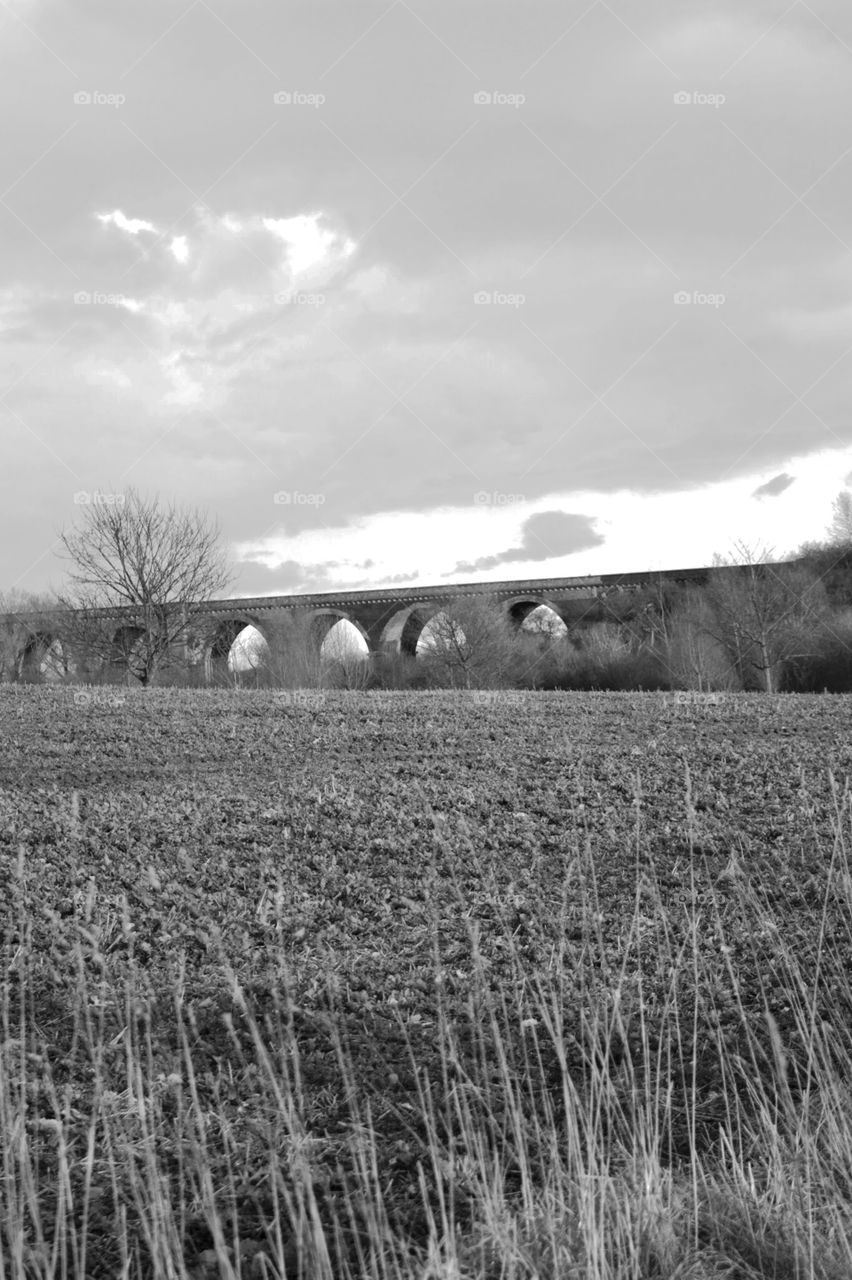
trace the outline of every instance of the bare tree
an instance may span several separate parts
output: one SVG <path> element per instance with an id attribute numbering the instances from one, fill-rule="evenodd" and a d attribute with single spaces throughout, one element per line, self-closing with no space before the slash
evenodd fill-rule
<path id="1" fill-rule="evenodd" d="M 817 624 L 827 615 L 828 608 L 823 585 L 804 564 L 770 564 L 768 555 L 737 542 L 732 558 L 727 561 L 716 555 L 705 596 L 712 609 L 713 621 L 705 624 L 708 633 L 723 644 L 745 688 L 756 677 L 766 692 L 777 692 L 785 660 L 804 656 L 802 649 Z"/>
<path id="2" fill-rule="evenodd" d="M 852 544 L 852 493 L 848 490 L 841 490 L 833 501 L 833 509 L 832 520 L 826 531 L 830 546 L 847 546 Z"/>
<path id="3" fill-rule="evenodd" d="M 845 543 L 833 543 L 813 540 L 802 543 L 792 557 L 799 564 L 805 567 L 823 583 L 829 603 L 834 610 L 852 609 L 852 541 Z"/>
<path id="4" fill-rule="evenodd" d="M 701 691 L 741 689 L 741 683 L 727 648 L 712 632 L 720 629 L 716 626 L 717 617 L 703 588 L 690 587 L 679 596 L 665 619 L 665 631 L 657 652 L 675 688 L 686 688 Z"/>
<path id="5" fill-rule="evenodd" d="M 546 605 L 542 604 L 531 610 L 524 619 L 520 629 L 524 635 L 534 637 L 540 642 L 542 647 L 550 646 L 564 639 L 568 631 L 566 624 L 556 611 Z"/>
<path id="6" fill-rule="evenodd" d="M 159 668 L 174 660 L 174 652 L 184 641 L 200 604 L 222 591 L 232 579 L 220 544 L 219 528 L 204 513 L 171 505 L 163 508 L 158 499 L 146 499 L 131 487 L 118 501 L 87 506 L 82 526 L 60 535 L 70 567 L 71 593 L 59 597 L 70 642 L 89 656 L 109 663 L 119 660 L 143 686 L 149 685 Z"/>
<path id="7" fill-rule="evenodd" d="M 442 682 L 447 682 L 453 687 L 469 688 L 502 686 L 508 681 L 519 650 L 517 635 L 504 611 L 481 599 L 472 598 L 460 601 L 435 615 L 427 625 L 420 647 L 421 658 Z"/>

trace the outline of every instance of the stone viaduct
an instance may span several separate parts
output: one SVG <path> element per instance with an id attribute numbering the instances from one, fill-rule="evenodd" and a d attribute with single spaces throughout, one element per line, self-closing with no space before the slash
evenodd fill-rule
<path id="1" fill-rule="evenodd" d="M 482 600 L 502 610 L 517 627 L 538 606 L 547 605 L 570 628 L 602 617 L 602 602 L 661 583 L 702 585 L 707 580 L 707 568 L 577 577 L 536 579 L 405 588 L 388 588 L 317 594 L 285 595 L 215 600 L 195 605 L 182 641 L 184 655 L 199 668 L 199 676 L 208 682 L 225 670 L 233 641 L 246 626 L 253 626 L 273 646 L 293 633 L 293 622 L 305 624 L 317 653 L 331 628 L 344 618 L 358 629 L 370 654 L 415 653 L 420 634 L 433 616 L 461 601 Z M 0 624 L 7 652 L 6 679 L 33 679 L 61 631 L 61 616 L 35 612 L 0 615 Z M 115 624 L 116 654 L 121 648 L 120 642 L 139 633 L 139 619 L 130 606 L 96 611 L 109 627 Z"/>

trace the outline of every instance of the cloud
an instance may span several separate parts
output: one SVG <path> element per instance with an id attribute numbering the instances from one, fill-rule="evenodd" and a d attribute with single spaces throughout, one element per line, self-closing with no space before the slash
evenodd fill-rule
<path id="1" fill-rule="evenodd" d="M 789 307 L 781 308 L 770 317 L 770 322 L 793 341 L 806 343 L 844 342 L 848 344 L 852 335 L 852 303 L 838 306 L 816 307 L 810 309 Z"/>
<path id="2" fill-rule="evenodd" d="M 390 575 L 385 578 L 386 583 L 390 586 L 399 585 L 416 581 L 420 576 L 419 569 L 405 573 L 399 573 Z"/>
<path id="3" fill-rule="evenodd" d="M 266 564 L 252 559 L 239 559 L 240 572 L 239 585 L 241 595 L 264 595 L 325 593 L 335 591 L 340 569 L 353 568 L 352 562 L 333 559 L 321 562 L 305 563 L 289 558 L 277 563 Z M 345 590 L 354 590 L 371 584 L 367 578 L 346 583 Z M 363 563 L 353 567 L 364 568 Z"/>
<path id="4" fill-rule="evenodd" d="M 177 350 L 160 359 L 160 367 L 165 377 L 171 384 L 171 388 L 163 397 L 163 407 L 199 405 L 205 393 L 205 385 L 192 375 L 191 364 L 187 359 L 188 352 Z"/>
<path id="5" fill-rule="evenodd" d="M 113 366 L 100 365 L 96 362 L 81 362 L 79 371 L 81 377 L 92 386 L 107 385 L 126 391 L 132 387 L 132 380 L 125 372 Z"/>
<path id="6" fill-rule="evenodd" d="M 294 275 L 304 272 L 329 258 L 334 246 L 342 257 L 346 257 L 355 250 L 355 242 L 346 237 L 341 242 L 335 232 L 319 227 L 321 214 L 310 214 L 277 219 L 266 217 L 262 219 L 262 226 L 284 242 L 287 247 L 287 262 Z"/>
<path id="7" fill-rule="evenodd" d="M 261 596 L 293 593 L 299 589 L 305 580 L 305 570 L 297 560 L 289 559 L 273 567 L 254 561 L 240 561 L 240 574 L 238 583 L 234 583 L 229 589 L 228 595 L 253 596 Z"/>
<path id="8" fill-rule="evenodd" d="M 752 496 L 758 499 L 765 497 L 774 497 L 781 494 L 795 482 L 795 478 L 785 473 L 783 473 L 774 477 L 762 485 L 755 489 Z"/>
<path id="9" fill-rule="evenodd" d="M 334 561 L 316 564 L 303 564 L 293 559 L 288 559 L 274 566 L 267 566 L 254 561 L 240 561 L 239 592 L 241 596 L 320 593 L 334 590 L 333 571 L 338 565 Z"/>
<path id="10" fill-rule="evenodd" d="M 145 219 L 128 219 L 121 210 L 117 209 L 107 214 L 97 214 L 98 220 L 107 225 L 111 224 L 134 236 L 141 231 L 156 232 L 156 227 Z"/>
<path id="11" fill-rule="evenodd" d="M 592 528 L 594 520 L 588 516 L 558 511 L 547 511 L 533 514 L 523 522 L 520 545 L 489 556 L 482 557 L 472 562 L 458 562 L 453 573 L 468 573 L 493 569 L 502 564 L 536 562 L 557 558 L 602 545 L 605 539 Z"/>
<path id="12" fill-rule="evenodd" d="M 69 16 L 67 4 L 33 4 L 24 24 L 0 3 L 0 112 L 17 124 L 4 135 L 0 249 L 4 466 L 0 583 L 52 567 L 51 513 L 116 475 L 218 513 L 232 542 L 260 545 L 274 526 L 270 495 L 283 488 L 324 495 L 322 530 L 315 509 L 293 506 L 277 550 L 286 562 L 300 533 L 313 535 L 300 572 L 330 563 L 337 530 L 370 528 L 357 553 L 394 573 L 416 562 L 437 581 L 458 560 L 467 574 L 507 564 L 549 562 L 526 533 L 516 547 L 502 524 L 490 554 L 470 498 L 476 491 L 523 492 L 527 510 L 620 509 L 631 556 L 666 557 L 675 550 L 657 499 L 788 472 L 804 483 L 796 456 L 852 444 L 845 348 L 852 339 L 852 262 L 843 244 L 852 192 L 843 123 L 852 113 L 852 11 L 837 0 L 822 0 L 819 18 L 806 7 L 716 0 L 710 13 L 670 0 L 638 7 L 626 26 L 604 5 L 580 5 L 568 39 L 563 0 L 431 1 L 426 26 L 407 5 L 392 5 L 374 22 L 351 2 L 288 6 L 245 0 L 220 21 L 211 5 L 188 5 L 177 22 L 169 0 Z M 466 520 L 433 557 L 420 530 L 383 560 L 384 521 L 449 511 Z M 723 105 L 674 105 L 675 88 L 725 93 Z M 602 545 L 581 516 L 566 554 Z M 481 90 L 526 95 L 522 104 L 473 101 Z M 720 499 L 712 529 L 733 517 Z M 645 504 L 634 521 L 627 494 Z"/>

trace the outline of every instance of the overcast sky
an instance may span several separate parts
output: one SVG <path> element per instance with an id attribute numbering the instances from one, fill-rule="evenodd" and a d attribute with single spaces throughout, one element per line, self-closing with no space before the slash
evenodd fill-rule
<path id="1" fill-rule="evenodd" d="M 739 539 L 785 554 L 825 532 L 832 500 L 852 473 L 852 9 L 847 0 L 695 0 L 144 0 L 0 0 L 0 359 L 0 589 L 44 590 L 63 583 L 56 535 L 79 518 L 85 501 L 107 501 L 131 487 L 216 514 L 237 567 L 235 595 L 704 565 Z"/>

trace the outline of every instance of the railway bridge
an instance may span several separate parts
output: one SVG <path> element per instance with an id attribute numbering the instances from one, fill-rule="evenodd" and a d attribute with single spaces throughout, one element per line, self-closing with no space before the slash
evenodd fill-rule
<path id="1" fill-rule="evenodd" d="M 479 600 L 499 610 L 518 628 L 537 607 L 546 606 L 570 629 L 602 617 L 604 601 L 631 594 L 659 583 L 702 585 L 708 577 L 707 567 L 634 573 L 506 581 L 210 600 L 188 606 L 178 646 L 182 658 L 198 669 L 199 682 L 214 682 L 226 669 L 234 639 L 248 626 L 255 628 L 274 652 L 301 630 L 318 653 L 329 631 L 343 619 L 351 623 L 363 638 L 368 654 L 415 654 L 421 634 L 432 618 L 460 602 Z M 0 626 L 6 650 L 5 679 L 35 679 L 47 656 L 67 632 L 68 613 L 39 611 L 0 615 Z M 144 623 L 138 610 L 127 606 L 94 610 L 100 625 L 112 635 L 115 661 L 142 632 Z"/>

